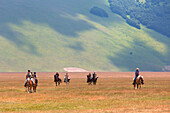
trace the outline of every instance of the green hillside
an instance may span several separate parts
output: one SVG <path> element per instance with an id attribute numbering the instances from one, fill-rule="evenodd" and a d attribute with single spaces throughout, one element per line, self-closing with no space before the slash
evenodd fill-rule
<path id="1" fill-rule="evenodd" d="M 159 33 L 149 29 L 142 25 L 140 30 L 128 25 L 124 19 L 118 15 L 111 12 L 107 0 L 35 0 L 6 0 L 4 1 L 0 1 L 0 66 L 0 72 L 21 72 L 30 69 L 34 71 L 40 71 L 44 72 L 48 71 L 64 71 L 63 68 L 68 67 L 78 67 L 86 70 L 105 71 L 133 71 L 137 66 L 143 71 L 161 71 L 164 66 L 170 65 L 170 39 L 167 37 Z M 104 9 L 107 13 L 109 17 L 104 18 L 94 15 L 88 11 L 95 6 Z"/>

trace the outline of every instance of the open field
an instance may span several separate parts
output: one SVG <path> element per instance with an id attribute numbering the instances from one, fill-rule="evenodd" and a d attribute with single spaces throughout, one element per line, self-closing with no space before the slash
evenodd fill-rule
<path id="1" fill-rule="evenodd" d="M 55 87 L 53 80 L 53 75 L 56 73 L 37 73 L 39 82 L 37 93 L 28 94 L 25 90 L 24 86 L 25 76 L 23 76 L 27 73 L 0 73 L 0 112 L 35 112 L 67 112 L 71 113 L 88 112 L 106 113 L 119 112 L 145 112 L 149 113 L 154 112 L 162 112 L 166 113 L 170 112 L 170 72 L 142 72 L 141 75 L 144 75 L 145 83 L 140 90 L 134 90 L 132 86 L 132 79 L 134 76 L 134 72 L 107 72 L 103 73 L 98 71 L 99 78 L 96 86 L 91 85 L 87 85 L 86 81 L 86 77 L 87 73 L 69 73 L 71 76 L 71 82 L 67 87 L 64 82 L 59 86 Z M 60 73 L 60 77 L 63 79 L 64 73 Z"/>

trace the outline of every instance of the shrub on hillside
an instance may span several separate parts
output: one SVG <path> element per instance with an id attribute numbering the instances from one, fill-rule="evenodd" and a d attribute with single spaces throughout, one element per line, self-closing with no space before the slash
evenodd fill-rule
<path id="1" fill-rule="evenodd" d="M 94 7 L 90 9 L 90 13 L 93 14 L 97 16 L 104 17 L 108 17 L 108 16 L 107 12 L 103 9 L 98 7 Z"/>

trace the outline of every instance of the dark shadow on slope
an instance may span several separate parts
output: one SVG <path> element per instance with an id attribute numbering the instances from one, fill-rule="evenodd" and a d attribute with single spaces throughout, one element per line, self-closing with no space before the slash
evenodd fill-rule
<path id="1" fill-rule="evenodd" d="M 0 28 L 0 35 L 4 36 L 6 38 L 14 43 L 22 50 L 22 45 L 24 45 L 28 46 L 30 50 L 37 54 L 36 47 L 21 40 L 23 35 L 17 32 L 15 32 L 11 31 L 8 27 L 8 23 L 10 23 L 16 25 L 20 25 L 24 24 L 22 22 L 26 20 L 32 22 L 33 24 L 37 24 L 41 25 L 43 24 L 48 25 L 57 32 L 58 32 L 69 37 L 75 38 L 78 37 L 77 32 L 91 29 L 95 29 L 94 27 L 89 24 L 85 21 L 81 20 L 76 20 L 68 18 L 63 16 L 64 14 L 68 14 L 74 17 L 78 15 L 77 14 L 76 12 L 70 11 L 72 7 L 70 7 L 68 2 L 66 5 L 60 3 L 60 1 L 53 0 L 49 1 L 29 0 L 15 0 L 11 1 L 7 0 L 9 1 L 0 1 L 0 23 L 1 21 Z M 77 50 L 76 46 L 70 46 L 74 49 Z"/>
<path id="2" fill-rule="evenodd" d="M 53 28 L 56 31 L 64 35 L 75 37 L 77 36 L 77 32 L 79 31 L 88 30 L 94 28 L 94 27 L 90 25 L 86 22 L 81 20 L 75 20 L 65 17 L 63 17 L 63 15 L 68 13 L 70 15 L 74 17 L 77 16 L 76 12 L 74 13 L 70 11 L 69 6 L 68 7 L 66 10 L 65 7 L 62 7 L 63 4 L 59 5 L 56 3 L 59 3 L 55 0 L 47 1 L 42 1 L 28 0 L 30 1 L 22 0 L 16 0 L 12 1 L 1 1 L 0 4 L 2 4 L 0 8 L 3 10 L 0 10 L 0 17 L 4 17 L 2 18 L 0 18 L 0 22 L 5 24 L 6 23 L 22 24 L 20 23 L 24 20 L 27 20 L 34 23 L 41 24 L 46 24 Z"/>
<path id="3" fill-rule="evenodd" d="M 110 60 L 113 65 L 117 66 L 120 70 L 125 71 L 135 71 L 135 70 L 138 66 L 141 70 L 142 71 L 162 71 L 161 69 L 163 68 L 157 63 L 158 64 L 149 61 L 149 59 L 146 59 L 140 58 L 144 56 L 142 56 L 138 58 L 135 57 L 137 56 L 134 56 L 130 55 L 132 56 L 127 55 L 117 54 L 116 58 L 115 56 L 108 56 L 109 61 Z"/>
<path id="4" fill-rule="evenodd" d="M 167 59 L 167 56 L 165 56 L 158 52 L 152 48 L 148 47 L 144 42 L 134 42 L 133 48 L 128 48 L 124 47 L 124 49 L 118 53 L 115 54 L 115 56 L 108 56 L 108 58 L 111 62 L 111 63 L 119 68 L 124 71 L 134 71 L 138 66 L 141 70 L 142 71 L 162 71 L 163 65 L 160 63 L 163 63 L 170 62 L 170 60 L 168 59 L 165 60 L 166 57 Z"/>
<path id="5" fill-rule="evenodd" d="M 84 49 L 81 42 L 77 42 L 76 44 L 72 44 L 68 45 L 68 47 L 75 50 L 79 52 L 84 51 Z"/>
<path id="6" fill-rule="evenodd" d="M 0 29 L 0 35 L 4 36 L 6 38 L 16 45 L 17 48 L 18 46 L 18 49 L 24 52 L 29 53 L 32 55 L 40 56 L 41 55 L 37 50 L 37 49 L 32 43 L 32 42 L 27 41 L 29 40 L 23 40 L 22 36 L 23 37 L 24 37 L 23 34 L 17 32 L 13 32 L 11 29 L 6 26 L 1 26 Z M 27 48 L 24 48 L 25 47 Z"/>
<path id="7" fill-rule="evenodd" d="M 147 30 L 144 31 L 148 33 L 146 34 L 148 34 L 152 37 L 158 37 L 159 40 L 160 38 L 159 43 L 161 39 L 159 36 L 159 35 L 153 33 L 149 30 L 145 31 Z M 170 65 L 170 60 L 168 56 L 165 58 L 160 60 L 163 62 L 167 65 Z M 170 51 L 169 48 L 167 48 L 166 54 L 164 55 L 170 55 Z M 170 43 L 170 38 L 165 36 L 164 35 L 165 38 L 163 39 L 167 38 L 167 41 L 168 39 Z M 169 47 L 169 45 L 165 45 L 166 47 Z M 163 43 L 162 41 L 161 43 Z"/>

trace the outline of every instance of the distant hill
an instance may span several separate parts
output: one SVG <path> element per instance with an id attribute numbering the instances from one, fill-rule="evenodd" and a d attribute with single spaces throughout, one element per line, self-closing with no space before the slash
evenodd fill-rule
<path id="1" fill-rule="evenodd" d="M 108 0 L 110 4 L 110 7 L 112 11 L 113 12 L 120 15 L 121 16 L 126 20 L 128 24 L 140 29 L 140 24 L 142 24 L 146 26 L 148 28 L 152 29 L 169 37 L 170 38 L 170 1 L 168 0 Z"/>
<path id="2" fill-rule="evenodd" d="M 31 69 L 33 71 L 49 72 L 60 71 L 64 71 L 64 68 L 79 68 L 92 71 L 134 71 L 136 67 L 139 67 L 141 71 L 166 71 L 164 68 L 170 65 L 170 58 L 169 60 L 170 52 L 170 38 L 157 30 L 150 29 L 140 23 L 140 30 L 126 23 L 126 20 L 120 16 L 112 12 L 110 4 L 107 0 L 34 0 L 1 0 L 0 4 L 0 72 L 20 72 L 27 71 L 27 69 Z M 93 7 L 97 7 L 109 15 L 107 18 L 90 13 L 90 11 Z M 135 18 L 134 17 L 135 21 L 140 21 Z"/>

